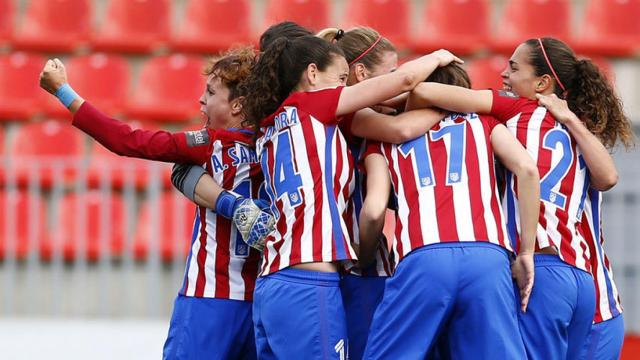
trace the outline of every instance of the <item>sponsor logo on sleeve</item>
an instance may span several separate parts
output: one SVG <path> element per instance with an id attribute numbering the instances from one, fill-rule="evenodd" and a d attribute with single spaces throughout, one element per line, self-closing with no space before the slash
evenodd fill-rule
<path id="1" fill-rule="evenodd" d="M 499 96 L 504 97 L 518 98 L 518 96 L 514 93 L 510 91 L 502 90 L 498 90 Z"/>
<path id="2" fill-rule="evenodd" d="M 190 131 L 186 132 L 186 136 L 187 144 L 190 147 L 200 146 L 209 144 L 210 140 L 209 134 L 206 129 L 195 131 Z"/>

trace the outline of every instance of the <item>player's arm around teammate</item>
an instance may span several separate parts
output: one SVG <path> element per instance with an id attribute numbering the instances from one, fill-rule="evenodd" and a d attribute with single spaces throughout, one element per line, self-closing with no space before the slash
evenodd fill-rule
<path id="1" fill-rule="evenodd" d="M 464 89 L 453 89 L 432 85 L 418 90 L 426 102 L 455 110 L 465 106 L 476 111 L 493 113 L 505 122 L 531 154 L 536 154 L 541 176 L 541 196 L 543 200 L 537 238 L 540 255 L 536 255 L 536 288 L 529 307 L 536 309 L 521 317 L 521 329 L 530 358 L 556 359 L 577 357 L 591 325 L 595 303 L 594 280 L 587 274 L 590 270 L 588 249 L 578 228 L 581 211 L 589 185 L 588 166 L 585 170 L 587 152 L 591 166 L 602 164 L 607 173 L 596 169 L 594 186 L 605 189 L 615 183 L 616 177 L 610 161 L 599 146 L 587 148 L 578 146 L 594 140 L 579 127 L 571 132 L 577 123 L 563 125 L 537 103 L 536 94 L 564 96 L 569 108 L 603 144 L 613 145 L 619 140 L 629 145 L 632 137 L 627 117 L 623 113 L 619 100 L 610 86 L 590 61 L 577 59 L 574 52 L 565 44 L 554 38 L 528 39 L 516 48 L 502 75 L 505 91 L 471 91 Z M 566 159 L 560 163 L 550 163 L 550 152 Z M 517 203 L 517 199 L 506 197 L 506 209 Z M 541 136 L 539 141 L 527 141 L 537 136 Z M 555 331 L 542 331 L 541 326 Z M 508 228 L 515 228 L 516 224 L 512 223 Z M 549 346 L 541 346 L 542 341 Z"/>
<path id="2" fill-rule="evenodd" d="M 406 64 L 394 73 L 374 78 L 367 82 L 344 88 L 349 72 L 348 65 L 339 48 L 319 38 L 303 37 L 292 40 L 278 39 L 263 53 L 246 83 L 247 93 L 243 106 L 247 118 L 262 135 L 256 143 L 266 181 L 266 187 L 277 215 L 276 230 L 267 237 L 261 275 L 255 290 L 254 319 L 259 357 L 269 354 L 281 358 L 340 358 L 346 351 L 347 340 L 343 306 L 338 286 L 337 261 L 355 260 L 345 221 L 348 200 L 353 184 L 353 166 L 343 137 L 337 127 L 340 117 L 392 97 L 412 88 L 435 67 L 457 59 L 449 53 L 442 51 Z M 310 325 L 309 318 L 319 319 Z"/>

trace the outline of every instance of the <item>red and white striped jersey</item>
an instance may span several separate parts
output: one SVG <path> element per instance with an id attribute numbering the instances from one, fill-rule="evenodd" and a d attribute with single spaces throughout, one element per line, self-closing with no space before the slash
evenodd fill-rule
<path id="1" fill-rule="evenodd" d="M 348 116 L 342 120 L 339 127 L 346 139 L 350 151 L 355 163 L 355 184 L 354 191 L 350 200 L 354 210 L 352 218 L 347 220 L 347 224 L 350 230 L 350 237 L 354 244 L 359 244 L 359 217 L 366 194 L 366 174 L 364 164 L 361 160 L 366 150 L 367 144 L 366 140 L 356 136 L 352 133 L 351 128 L 353 120 L 353 116 Z M 388 244 L 384 241 L 379 241 L 375 259 L 369 268 L 363 269 L 354 266 L 354 262 L 345 262 L 344 267 L 346 272 L 354 275 L 367 277 L 392 276 L 394 269 L 394 262 L 389 251 Z"/>
<path id="2" fill-rule="evenodd" d="M 74 116 L 73 125 L 84 131 L 110 150 L 122 155 L 160 161 L 196 164 L 204 166 L 209 174 L 225 189 L 234 191 L 245 196 L 258 197 L 263 178 L 256 153 L 250 145 L 253 133 L 243 130 L 220 130 L 204 129 L 197 131 L 174 133 L 163 131 L 132 130 L 128 125 L 106 116 L 85 102 Z M 258 272 L 260 257 L 259 252 L 247 246 L 229 219 L 217 215 L 212 209 L 197 207 L 194 223 L 191 250 L 187 260 L 184 282 L 179 293 L 186 296 L 217 298 L 240 300 L 252 300 L 254 287 Z"/>
<path id="3" fill-rule="evenodd" d="M 498 123 L 495 119 L 474 114 L 450 114 L 425 135 L 399 145 L 386 144 L 370 145 L 366 155 L 376 152 L 382 154 L 387 162 L 398 203 L 398 212 L 393 245 L 393 251 L 398 262 L 413 250 L 433 243 L 475 241 L 489 242 L 511 250 L 499 202 L 494 167 L 494 156 L 490 141 L 490 133 Z"/>
<path id="4" fill-rule="evenodd" d="M 510 92 L 494 90 L 491 114 L 504 123 L 526 149 L 537 165 L 540 178 L 540 196 L 541 200 L 540 213 L 537 229 L 537 249 L 552 246 L 557 247 L 561 260 L 589 272 L 588 253 L 587 245 L 578 228 L 582 209 L 589 183 L 588 170 L 574 139 L 565 127 L 556 121 L 544 107 L 538 106 L 537 101 L 519 97 Z M 503 205 L 507 220 L 507 226 L 511 241 L 515 243 L 518 249 L 520 228 L 519 223 L 516 178 L 507 171 L 506 178 L 506 188 Z"/>
<path id="5" fill-rule="evenodd" d="M 601 193 L 594 189 L 590 188 L 588 192 L 588 196 L 585 202 L 580 229 L 589 247 L 590 253 L 590 261 L 592 274 L 594 278 L 596 293 L 596 310 L 593 321 L 596 323 L 606 321 L 619 315 L 623 310 L 621 305 L 620 298 L 613 276 L 611 265 L 603 247 L 604 241 L 603 237 L 601 213 L 602 197 Z"/>
<path id="6" fill-rule="evenodd" d="M 301 263 L 316 262 L 330 262 L 357 258 L 350 243 L 347 221 L 352 215 L 353 207 L 349 207 L 349 202 L 354 186 L 354 165 L 345 140 L 338 128 L 338 120 L 335 115 L 342 87 L 309 92 L 299 92 L 291 94 L 272 115 L 263 120 L 261 127 L 262 136 L 257 140 L 257 149 L 265 178 L 265 186 L 272 203 L 272 210 L 276 218 L 276 229 L 266 238 L 261 276 Z"/>

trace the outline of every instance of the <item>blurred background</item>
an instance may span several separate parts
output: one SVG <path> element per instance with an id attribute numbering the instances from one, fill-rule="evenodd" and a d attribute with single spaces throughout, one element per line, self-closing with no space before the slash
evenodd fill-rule
<path id="1" fill-rule="evenodd" d="M 274 22 L 291 19 L 316 31 L 329 25 L 347 29 L 353 25 L 370 25 L 397 44 L 402 60 L 444 47 L 463 57 L 475 88 L 501 87 L 500 75 L 513 48 L 529 37 L 555 36 L 569 43 L 577 52 L 596 61 L 615 85 L 638 134 L 640 129 L 640 0 L 0 0 L 0 273 L 0 348 L 5 359 L 57 358 L 132 359 L 159 358 L 168 327 L 173 301 L 182 282 L 185 260 L 191 240 L 191 221 L 195 207 L 170 187 L 170 165 L 117 157 L 70 126 L 70 116 L 58 101 L 38 87 L 38 75 L 48 57 L 58 57 L 66 63 L 70 81 L 76 91 L 99 108 L 138 127 L 178 131 L 201 128 L 198 100 L 204 88 L 203 66 L 207 57 L 238 43 L 255 43 L 261 32 Z M 640 356 L 640 342 L 633 334 L 640 334 L 640 260 L 640 154 L 619 149 L 614 154 L 620 174 L 619 185 L 605 194 L 604 219 L 606 245 L 622 300 L 628 337 L 623 352 L 628 359 Z"/>

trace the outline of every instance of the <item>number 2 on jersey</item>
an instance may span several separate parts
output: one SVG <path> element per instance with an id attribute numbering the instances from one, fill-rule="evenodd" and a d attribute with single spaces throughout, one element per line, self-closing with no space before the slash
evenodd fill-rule
<path id="1" fill-rule="evenodd" d="M 463 122 L 441 127 L 438 131 L 430 131 L 431 141 L 435 141 L 444 140 L 445 136 L 449 136 L 449 145 L 447 153 L 447 172 L 446 185 L 453 185 L 461 182 L 462 178 L 462 166 L 464 159 L 465 148 L 466 122 Z M 426 140 L 426 136 L 421 136 L 411 141 L 401 144 L 398 148 L 403 157 L 407 158 L 411 152 L 414 154 L 415 162 L 418 172 L 418 185 L 421 187 L 434 186 L 435 182 L 433 175 L 433 168 Z"/>
<path id="2" fill-rule="evenodd" d="M 566 202 L 566 196 L 562 194 L 559 190 L 562 181 L 567 174 L 573 161 L 573 156 L 570 137 L 566 131 L 556 128 L 548 132 L 543 139 L 543 148 L 553 151 L 562 151 L 562 157 L 554 167 L 541 179 L 540 186 L 540 198 L 546 202 L 550 203 L 556 206 L 564 209 Z"/>

